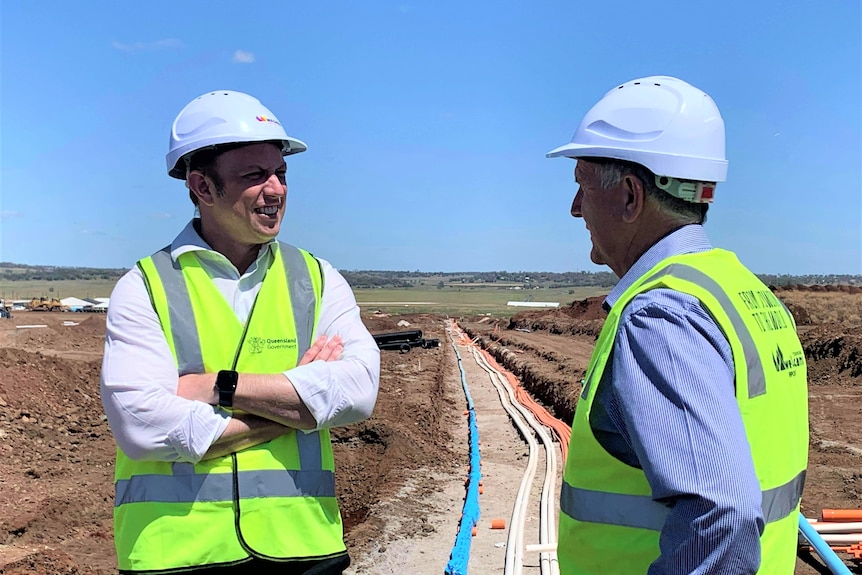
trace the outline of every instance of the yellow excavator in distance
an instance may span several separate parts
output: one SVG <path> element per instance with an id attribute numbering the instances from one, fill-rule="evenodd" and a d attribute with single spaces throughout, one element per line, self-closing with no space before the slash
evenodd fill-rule
<path id="1" fill-rule="evenodd" d="M 62 302 L 55 298 L 50 298 L 43 297 L 39 298 L 34 298 L 24 306 L 30 311 L 61 311 L 59 312 L 69 311 L 69 307 L 62 304 Z"/>

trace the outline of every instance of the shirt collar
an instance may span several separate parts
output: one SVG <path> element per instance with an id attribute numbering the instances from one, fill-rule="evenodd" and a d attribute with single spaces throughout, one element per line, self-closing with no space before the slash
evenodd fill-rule
<path id="1" fill-rule="evenodd" d="M 218 258 L 228 261 L 221 253 L 215 251 L 200 235 L 197 231 L 195 223 L 200 221 L 199 218 L 192 218 L 173 241 L 171 245 L 171 257 L 175 262 L 183 253 L 194 252 L 203 252 L 199 255 L 206 257 Z M 261 245 L 256 262 L 260 262 L 260 258 L 269 253 L 274 255 L 276 239 L 274 238 Z"/>
<path id="2" fill-rule="evenodd" d="M 624 292 L 639 278 L 664 259 L 677 255 L 705 251 L 713 248 L 702 225 L 698 224 L 690 224 L 682 227 L 672 232 L 657 242 L 646 251 L 622 277 L 608 295 L 603 305 L 606 311 L 610 310 Z"/>

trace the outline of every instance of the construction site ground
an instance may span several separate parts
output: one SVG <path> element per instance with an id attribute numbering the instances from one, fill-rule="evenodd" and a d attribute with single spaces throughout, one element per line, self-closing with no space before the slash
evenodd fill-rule
<path id="1" fill-rule="evenodd" d="M 372 333 L 399 331 L 403 320 L 441 343 L 439 348 L 381 352 L 380 397 L 371 419 L 333 431 L 339 497 L 353 564 L 348 573 L 438 575 L 444 573 L 458 530 L 469 464 L 466 402 L 455 352 L 460 352 L 478 423 L 484 492 L 479 497 L 481 516 L 470 546 L 469 572 L 478 575 L 502 573 L 513 500 L 523 475 L 528 448 L 503 409 L 487 374 L 476 365 L 468 346 L 450 340 L 444 315 L 387 315 L 363 309 L 363 319 Z M 16 312 L 13 318 L 0 320 L 0 573 L 11 575 L 99 574 L 116 573 L 112 531 L 114 441 L 100 404 L 98 385 L 105 325 L 105 315 L 51 312 Z M 810 460 L 801 509 L 806 516 L 817 517 L 823 508 L 862 508 L 862 293 L 796 291 L 776 292 L 795 314 L 808 361 L 811 435 Z M 503 320 L 480 317 L 457 318 L 461 327 L 519 379 L 538 401 L 557 417 L 570 423 L 587 363 L 603 318 L 599 297 L 556 309 L 525 311 Z M 535 482 L 525 532 L 525 543 L 537 543 L 539 481 Z M 801 551 L 795 574 L 827 573 L 817 558 Z M 538 574 L 538 555 L 525 555 L 524 574 Z M 506 529 L 490 529 L 491 519 L 506 519 Z M 848 555 L 842 555 L 852 570 L 862 573 Z"/>

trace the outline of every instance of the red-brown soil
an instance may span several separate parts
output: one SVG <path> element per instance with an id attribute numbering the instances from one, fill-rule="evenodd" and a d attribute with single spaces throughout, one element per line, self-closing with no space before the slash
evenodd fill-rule
<path id="1" fill-rule="evenodd" d="M 0 321 L 0 574 L 106 574 L 115 572 L 112 526 L 114 443 L 99 401 L 98 383 L 105 324 L 103 315 L 19 311 L 13 318 Z M 380 536 L 386 517 L 376 504 L 393 498 L 408 481 L 414 494 L 398 503 L 415 520 L 401 524 L 400 538 L 421 537 L 430 530 L 424 496 L 438 489 L 431 478 L 464 465 L 462 443 L 463 397 L 457 394 L 458 370 L 441 315 L 389 316 L 362 314 L 372 333 L 403 330 L 396 322 L 406 319 L 427 338 L 440 338 L 439 349 L 414 348 L 410 353 L 382 352 L 380 396 L 373 416 L 369 420 L 333 431 L 338 488 L 350 552 L 356 559 L 380 547 Z M 806 516 L 817 516 L 824 507 L 862 508 L 862 293 L 781 291 L 776 292 L 794 311 L 798 321 L 809 364 L 811 429 L 810 463 L 802 507 Z M 574 303 L 565 309 L 523 312 L 508 320 L 473 319 L 462 323 L 558 417 L 570 421 L 586 365 L 604 316 L 598 298 Z M 818 573 L 816 558 L 798 562 L 797 574 Z M 47 324 L 45 328 L 15 329 L 26 324 Z M 78 321 L 80 325 L 64 326 L 63 321 Z"/>

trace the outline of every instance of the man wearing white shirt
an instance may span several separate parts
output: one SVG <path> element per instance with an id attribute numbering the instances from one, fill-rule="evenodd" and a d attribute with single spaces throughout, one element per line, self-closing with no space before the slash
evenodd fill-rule
<path id="1" fill-rule="evenodd" d="M 187 105 L 174 120 L 167 162 L 169 175 L 185 181 L 200 217 L 193 219 L 169 246 L 142 260 L 116 284 L 109 307 L 101 387 L 103 404 L 117 444 L 115 542 L 121 572 L 249 572 L 317 575 L 342 573 L 349 564 L 335 493 L 333 458 L 328 429 L 369 418 L 376 400 L 379 378 L 379 349 L 360 319 L 358 307 L 346 280 L 327 262 L 277 240 L 287 192 L 285 155 L 306 151 L 306 144 L 287 135 L 276 117 L 253 96 L 222 90 L 200 96 Z"/>

